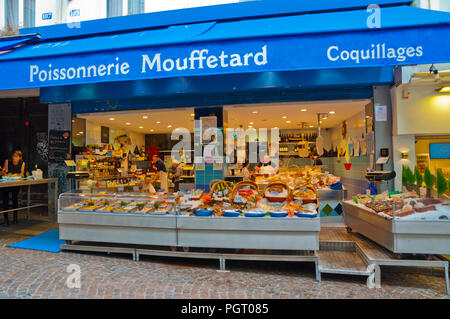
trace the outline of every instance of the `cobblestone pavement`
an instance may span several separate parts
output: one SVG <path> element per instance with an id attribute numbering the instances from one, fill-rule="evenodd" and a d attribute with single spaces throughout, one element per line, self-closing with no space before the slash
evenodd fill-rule
<path id="1" fill-rule="evenodd" d="M 442 276 L 433 276 L 416 273 L 403 273 L 382 271 L 382 289 L 367 289 L 364 277 L 323 275 L 321 284 L 315 281 L 314 268 L 312 264 L 245 262 L 230 261 L 227 265 L 231 273 L 217 273 L 218 262 L 212 261 L 166 258 L 142 257 L 140 262 L 132 261 L 131 256 L 64 252 L 58 254 L 11 248 L 5 246 L 30 237 L 23 230 L 19 233 L 0 234 L 0 298 L 147 298 L 448 298 L 445 294 L 445 282 Z M 70 264 L 78 264 L 81 269 L 81 289 L 69 289 L 64 285 L 69 274 L 65 271 Z"/>

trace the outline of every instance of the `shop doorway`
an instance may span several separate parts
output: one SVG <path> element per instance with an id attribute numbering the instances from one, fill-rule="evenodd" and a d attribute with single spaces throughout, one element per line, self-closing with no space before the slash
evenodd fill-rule
<path id="1" fill-rule="evenodd" d="M 254 128 L 258 130 L 262 128 L 279 128 L 279 141 L 280 169 L 310 166 L 314 164 L 311 154 L 318 156 L 323 164 L 323 170 L 341 178 L 347 190 L 347 197 L 364 192 L 368 183 L 365 176 L 368 167 L 372 166 L 370 155 L 373 151 L 374 140 L 373 102 L 369 98 L 359 100 L 347 100 L 277 103 L 238 105 L 232 105 L 224 107 L 224 123 L 229 128 Z M 316 143 L 320 133 L 321 139 L 319 148 L 323 148 L 323 153 L 318 151 Z M 304 146 L 303 142 L 306 142 L 307 151 L 302 150 Z"/>

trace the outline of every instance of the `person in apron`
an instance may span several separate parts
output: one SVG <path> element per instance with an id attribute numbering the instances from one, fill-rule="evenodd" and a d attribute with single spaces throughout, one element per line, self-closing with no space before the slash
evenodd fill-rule
<path id="1" fill-rule="evenodd" d="M 158 154 L 154 155 L 152 160 L 153 164 L 153 167 L 156 172 L 154 179 L 155 182 L 159 177 L 160 183 L 160 189 L 167 193 L 168 191 L 168 177 L 167 170 L 164 163 L 160 158 Z"/>
<path id="2" fill-rule="evenodd" d="M 11 159 L 5 161 L 4 166 L 0 174 L 1 175 L 12 175 L 22 177 L 24 177 L 25 169 L 25 164 L 23 161 L 23 157 L 22 152 L 17 150 L 14 153 Z M 14 209 L 18 208 L 18 195 L 21 187 L 9 187 L 2 189 L 3 207 L 3 211 L 9 210 L 9 194 L 12 194 L 13 207 Z M 8 213 L 4 213 L 4 225 L 9 227 L 9 222 Z M 18 213 L 16 210 L 13 214 L 13 223 L 18 224 Z"/>

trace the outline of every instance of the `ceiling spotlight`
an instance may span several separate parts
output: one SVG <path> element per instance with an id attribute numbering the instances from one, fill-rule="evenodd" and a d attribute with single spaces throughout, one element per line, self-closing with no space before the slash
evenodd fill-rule
<path id="1" fill-rule="evenodd" d="M 335 111 L 330 111 L 329 114 L 335 114 Z"/>
<path id="2" fill-rule="evenodd" d="M 286 121 L 287 124 L 293 123 L 290 121 Z"/>
<path id="3" fill-rule="evenodd" d="M 158 121 L 157 120 L 156 124 L 160 124 L 162 122 Z"/>
<path id="4" fill-rule="evenodd" d="M 172 125 L 168 125 L 168 128 L 172 128 Z"/>
<path id="5" fill-rule="evenodd" d="M 193 113 L 190 115 L 193 117 L 196 115 Z"/>
<path id="6" fill-rule="evenodd" d="M 145 128 L 143 126 L 139 126 L 139 128 L 142 128 L 140 129 Z"/>
<path id="7" fill-rule="evenodd" d="M 111 118 L 108 120 L 113 121 L 115 120 L 115 118 Z"/>
<path id="8" fill-rule="evenodd" d="M 129 126 L 132 124 L 128 122 L 127 121 L 126 125 Z"/>
<path id="9" fill-rule="evenodd" d="M 148 119 L 148 116 L 143 116 L 143 119 Z"/>
<path id="10" fill-rule="evenodd" d="M 253 128 L 253 126 L 251 125 L 249 125 L 248 128 Z"/>
<path id="11" fill-rule="evenodd" d="M 85 133 L 83 132 L 79 132 L 80 135 L 81 133 L 81 135 Z"/>
<path id="12" fill-rule="evenodd" d="M 306 109 L 301 109 L 301 112 L 306 112 L 308 110 Z"/>
<path id="13" fill-rule="evenodd" d="M 258 114 L 258 111 L 254 111 L 251 113 L 255 114 Z"/>
<path id="14" fill-rule="evenodd" d="M 248 123 L 251 125 L 252 125 L 255 123 L 253 122 Z"/>
<path id="15" fill-rule="evenodd" d="M 154 129 L 149 130 L 152 132 L 154 132 Z"/>
<path id="16" fill-rule="evenodd" d="M 288 117 L 284 116 L 283 115 L 282 119 L 286 119 Z"/>

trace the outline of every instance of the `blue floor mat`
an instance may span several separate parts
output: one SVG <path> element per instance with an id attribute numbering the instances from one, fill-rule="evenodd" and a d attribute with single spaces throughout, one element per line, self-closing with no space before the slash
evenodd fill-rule
<path id="1" fill-rule="evenodd" d="M 8 247 L 14 248 L 18 248 L 34 250 L 50 252 L 54 253 L 58 253 L 61 251 L 60 246 L 66 242 L 59 239 L 59 229 L 54 230 L 48 231 L 39 235 L 25 240 L 14 244 L 8 245 Z"/>

